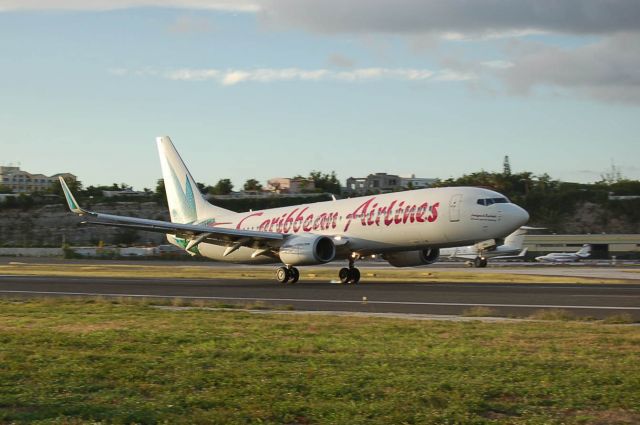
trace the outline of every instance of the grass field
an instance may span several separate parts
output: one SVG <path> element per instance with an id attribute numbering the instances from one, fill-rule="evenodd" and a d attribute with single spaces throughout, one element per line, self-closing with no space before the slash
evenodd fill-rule
<path id="1" fill-rule="evenodd" d="M 0 274 L 55 276 L 75 277 L 80 276 L 94 277 L 185 278 L 208 279 L 273 279 L 275 267 L 252 268 L 248 267 L 214 267 L 191 265 L 184 266 L 166 265 L 126 265 L 104 264 L 30 264 L 18 262 L 14 264 L 0 265 Z M 371 281 L 439 283 L 437 282 L 512 283 L 570 283 L 593 284 L 608 283 L 612 284 L 637 283 L 637 281 L 605 278 L 591 278 L 568 276 L 549 276 L 516 274 L 505 271 L 487 272 L 477 272 L 473 270 L 433 271 L 426 269 L 373 269 L 362 268 L 362 284 Z M 329 281 L 337 279 L 337 268 L 316 268 L 304 267 L 300 269 L 302 281 Z"/>
<path id="2" fill-rule="evenodd" d="M 0 301 L 0 423 L 131 423 L 418 424 L 565 424 L 640 424 L 640 327 L 572 322 L 537 322 L 503 323 L 414 321 L 371 318 L 267 314 L 257 315 L 245 311 L 169 310 L 127 300 L 46 299 L 42 300 Z"/>

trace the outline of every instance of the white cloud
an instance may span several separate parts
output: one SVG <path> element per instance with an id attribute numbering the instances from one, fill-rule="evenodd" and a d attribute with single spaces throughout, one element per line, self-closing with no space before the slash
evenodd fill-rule
<path id="1" fill-rule="evenodd" d="M 221 81 L 223 85 L 233 85 L 242 82 L 247 81 L 251 76 L 250 72 L 242 71 L 230 71 L 222 76 Z M 214 70 L 214 74 L 218 74 L 218 72 Z"/>
<path id="2" fill-rule="evenodd" d="M 230 86 L 248 82 L 270 83 L 275 82 L 300 81 L 327 81 L 350 82 L 362 82 L 384 80 L 411 81 L 467 81 L 477 77 L 472 73 L 465 73 L 447 69 L 440 71 L 433 71 L 426 69 L 404 68 L 360 68 L 342 71 L 336 71 L 329 69 L 273 68 L 243 69 L 192 69 L 186 68 L 162 72 L 146 69 L 142 71 L 132 71 L 121 68 L 114 68 L 107 71 L 116 76 L 134 75 L 139 76 L 158 76 L 177 81 L 213 81 L 226 86 Z"/>
<path id="3" fill-rule="evenodd" d="M 495 69 L 507 69 L 512 67 L 515 65 L 513 62 L 504 60 L 490 60 L 492 61 L 487 61 L 481 62 L 481 65 L 488 68 Z"/>
<path id="4" fill-rule="evenodd" d="M 443 69 L 435 78 L 436 80 L 441 81 L 448 81 L 452 82 L 459 81 L 467 81 L 474 80 L 478 78 L 476 74 L 472 72 L 462 72 L 450 69 Z"/>
<path id="5" fill-rule="evenodd" d="M 164 74 L 165 77 L 172 80 L 195 81 L 203 81 L 220 77 L 221 71 L 213 69 L 208 69 L 202 70 L 180 69 L 178 70 L 172 71 Z"/>
<path id="6" fill-rule="evenodd" d="M 469 35 L 493 38 L 539 31 L 579 34 L 598 34 L 622 31 L 640 31 L 640 2 L 636 0 L 425 0 L 261 0 L 261 14 L 267 21 L 285 26 L 293 26 L 323 33 L 423 33 L 446 34 L 449 38 L 467 39 Z"/>
<path id="7" fill-rule="evenodd" d="M 258 12 L 260 7 L 257 1 L 249 0 L 0 0 L 0 11 L 25 10 L 69 10 L 92 11 L 115 10 L 120 9 L 144 7 L 159 7 L 189 9 L 205 9 L 226 11 L 249 12 Z"/>
<path id="8" fill-rule="evenodd" d="M 272 68 L 231 70 L 215 69 L 183 69 L 158 74 L 174 80 L 197 81 L 213 80 L 223 85 L 233 85 L 246 82 L 303 81 L 368 81 L 378 80 L 430 81 L 471 81 L 477 86 L 486 83 L 494 88 L 496 82 L 503 82 L 512 93 L 526 94 L 536 87 L 549 87 L 556 91 L 607 101 L 640 103 L 640 0 L 326 0 L 0 0 L 0 11 L 23 10 L 107 10 L 140 7 L 165 7 L 181 9 L 234 11 L 256 13 L 262 27 L 298 28 L 328 34 L 342 33 L 361 34 L 365 37 L 384 37 L 388 34 L 401 34 L 405 40 L 422 40 L 421 44 L 415 41 L 415 47 L 433 47 L 433 40 L 488 41 L 505 37 L 511 38 L 540 33 L 559 34 L 598 35 L 599 41 L 587 46 L 560 48 L 547 45 L 533 49 L 507 50 L 504 59 L 465 64 L 465 52 L 450 50 L 461 66 L 444 64 L 441 71 L 398 68 L 354 68 L 353 61 L 338 55 L 329 56 L 329 64 L 343 69 L 306 70 L 295 68 Z M 172 29 L 176 31 L 208 31 L 208 22 L 195 18 L 176 21 Z M 113 69 L 109 73 L 117 76 L 154 75 L 152 70 L 137 71 Z"/>
<path id="9" fill-rule="evenodd" d="M 618 102 L 640 103 L 640 34 L 618 34 L 595 43 L 572 49 L 564 49 L 542 45 L 523 44 L 512 52 L 514 65 L 497 73 L 512 91 L 519 94 L 527 94 L 533 87 L 546 86 L 599 100 Z"/>
<path id="10" fill-rule="evenodd" d="M 448 41 L 463 41 L 467 42 L 478 41 L 484 41 L 523 37 L 534 35 L 541 35 L 547 33 L 546 31 L 531 29 L 519 29 L 517 30 L 513 30 L 499 31 L 495 32 L 490 30 L 487 30 L 479 34 L 477 33 L 450 32 L 446 32 L 441 35 L 441 38 Z"/>
<path id="11" fill-rule="evenodd" d="M 139 7 L 158 7 L 188 9 L 203 9 L 248 12 L 256 12 L 264 22 L 287 27 L 297 27 L 324 33 L 426 33 L 441 34 L 450 39 L 467 39 L 471 36 L 490 38 L 519 35 L 542 31 L 579 34 L 600 34 L 624 31 L 640 31 L 640 1 L 636 0 L 402 0 L 172 0 L 0 0 L 0 11 L 21 10 L 108 10 Z"/>

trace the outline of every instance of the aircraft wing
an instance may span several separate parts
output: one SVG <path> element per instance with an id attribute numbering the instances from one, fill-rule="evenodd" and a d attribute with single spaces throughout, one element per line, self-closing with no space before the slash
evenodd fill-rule
<path id="1" fill-rule="evenodd" d="M 92 220 L 84 221 L 83 224 L 93 224 L 129 228 L 139 230 L 172 234 L 181 237 L 185 237 L 190 240 L 187 250 L 204 241 L 220 245 L 228 245 L 235 242 L 234 250 L 241 246 L 266 245 L 273 247 L 279 246 L 287 235 L 279 233 L 224 228 L 193 224 L 185 224 L 115 215 L 98 213 L 86 210 L 80 207 L 63 178 L 59 177 L 66 200 L 71 211 L 81 216 L 91 217 Z"/>

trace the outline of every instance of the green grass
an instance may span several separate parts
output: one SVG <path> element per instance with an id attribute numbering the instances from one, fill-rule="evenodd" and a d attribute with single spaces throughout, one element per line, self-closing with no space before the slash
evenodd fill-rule
<path id="1" fill-rule="evenodd" d="M 640 423 L 640 327 L 573 322 L 538 322 L 502 323 L 418 321 L 349 317 L 255 314 L 244 311 L 183 310 L 157 309 L 149 301 L 48 299 L 25 301 L 0 301 L 0 423 L 132 423 L 415 424 L 581 424 Z"/>

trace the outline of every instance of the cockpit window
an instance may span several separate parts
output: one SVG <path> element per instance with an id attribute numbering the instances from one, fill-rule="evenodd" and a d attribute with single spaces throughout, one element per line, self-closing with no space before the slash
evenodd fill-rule
<path id="1" fill-rule="evenodd" d="M 494 204 L 495 203 L 509 203 L 509 199 L 502 197 L 498 198 L 489 198 L 479 199 L 477 200 L 477 204 L 485 206 L 489 206 Z"/>

